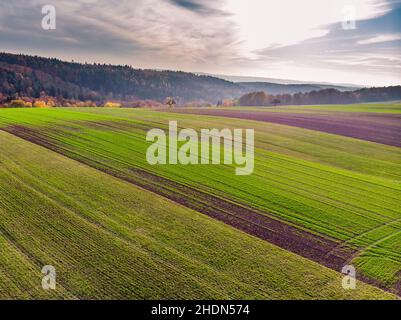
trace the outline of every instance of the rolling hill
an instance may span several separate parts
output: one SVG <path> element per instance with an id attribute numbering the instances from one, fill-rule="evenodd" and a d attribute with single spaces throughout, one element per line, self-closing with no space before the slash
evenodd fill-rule
<path id="1" fill-rule="evenodd" d="M 152 100 L 163 101 L 168 97 L 174 97 L 180 104 L 192 101 L 201 101 L 205 103 L 215 104 L 219 101 L 226 99 L 237 99 L 248 92 L 263 91 L 270 95 L 306 93 L 313 91 L 315 96 L 324 98 L 328 93 L 338 102 L 355 102 L 348 96 L 354 96 L 350 92 L 344 100 L 342 92 L 350 88 L 336 86 L 313 84 L 280 84 L 264 82 L 233 82 L 210 76 L 177 71 L 164 71 L 135 69 L 129 66 L 117 66 L 102 64 L 84 64 L 34 56 L 0 53 L 0 103 L 4 100 L 10 100 L 22 97 L 37 99 L 43 96 L 55 97 L 59 99 L 73 99 L 81 101 L 89 100 L 94 101 L 119 100 L 125 101 L 138 100 Z M 359 100 L 363 102 L 401 98 L 400 89 L 388 90 L 379 88 L 360 90 L 355 93 Z M 303 99 L 301 104 L 308 104 L 309 99 Z M 324 99 L 319 103 L 325 103 Z M 319 95 L 320 90 L 324 91 Z"/>
<path id="2" fill-rule="evenodd" d="M 358 282 L 358 289 L 353 292 L 341 290 L 339 275 L 334 271 L 230 227 L 225 224 L 163 198 L 136 186 L 37 145 L 0 130 L 0 243 L 2 250 L 0 257 L 0 299 L 237 299 L 390 299 L 395 297 L 374 287 Z M 58 273 L 56 290 L 46 291 L 41 288 L 41 268 L 45 265 L 53 265 Z M 24 117 L 24 111 L 17 113 L 23 123 L 29 119 Z"/>
<path id="3" fill-rule="evenodd" d="M 369 285 L 360 284 L 356 291 L 342 290 L 340 269 L 349 263 L 357 267 L 357 278 L 369 284 L 400 295 L 401 258 L 399 253 L 401 220 L 401 152 L 399 147 L 348 137 L 340 132 L 332 134 L 319 130 L 281 124 L 267 118 L 270 111 L 259 109 L 260 119 L 234 118 L 215 108 L 210 108 L 211 114 L 186 114 L 184 109 L 161 112 L 142 109 L 60 108 L 56 109 L 0 109 L 1 174 L 0 233 L 10 255 L 19 259 L 6 259 L 3 274 L 9 274 L 21 264 L 25 270 L 12 283 L 0 275 L 0 283 L 8 289 L 0 292 L 24 296 L 25 288 L 32 288 L 32 296 L 42 296 L 32 286 L 39 275 L 38 266 L 51 263 L 61 269 L 61 285 L 59 295 L 64 297 L 151 298 L 288 298 L 388 298 L 392 297 Z M 152 128 L 166 129 L 170 119 L 176 119 L 182 128 L 255 128 L 255 172 L 250 176 L 235 176 L 231 165 L 189 166 L 150 166 L 144 157 L 149 144 L 145 139 L 146 131 Z M 350 112 L 356 117 L 374 110 L 371 114 L 385 129 L 400 110 L 399 104 L 384 105 L 360 105 Z M 332 111 L 322 106 L 299 110 L 306 117 L 326 113 L 339 116 L 346 111 Z M 292 108 L 277 109 L 271 113 L 288 113 Z M 394 113 L 376 113 L 382 108 Z M 15 285 L 22 287 L 20 291 L 10 290 Z M 400 125 L 389 129 L 399 133 Z M 336 106 L 340 110 L 346 110 L 345 106 Z"/>

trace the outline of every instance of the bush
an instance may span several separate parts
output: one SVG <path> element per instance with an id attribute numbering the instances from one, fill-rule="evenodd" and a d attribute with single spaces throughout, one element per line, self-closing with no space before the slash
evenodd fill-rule
<path id="1" fill-rule="evenodd" d="M 8 107 L 13 108 L 23 108 L 32 107 L 32 104 L 30 102 L 26 102 L 20 99 L 15 99 L 17 100 L 13 100 L 9 103 Z"/>
<path id="2" fill-rule="evenodd" d="M 120 108 L 121 106 L 121 104 L 120 103 L 110 102 L 106 102 L 104 105 L 104 107 L 109 108 Z"/>
<path id="3" fill-rule="evenodd" d="M 35 104 L 34 102 L 33 107 L 38 108 L 45 108 L 49 106 L 45 103 L 47 102 L 41 101 L 35 101 Z"/>
<path id="4" fill-rule="evenodd" d="M 270 104 L 270 101 L 268 95 L 264 92 L 253 92 L 243 95 L 239 100 L 239 104 L 242 106 L 266 106 Z"/>

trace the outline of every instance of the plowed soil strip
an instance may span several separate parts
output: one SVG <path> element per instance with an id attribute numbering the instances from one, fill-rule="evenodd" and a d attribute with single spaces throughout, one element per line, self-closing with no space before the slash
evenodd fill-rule
<path id="1" fill-rule="evenodd" d="M 227 110 L 205 109 L 176 109 L 172 112 L 226 117 L 253 120 L 280 124 L 329 133 L 380 143 L 394 146 L 401 147 L 401 115 L 383 115 L 349 114 L 345 115 L 321 114 L 309 114 L 285 113 L 245 110 Z"/>

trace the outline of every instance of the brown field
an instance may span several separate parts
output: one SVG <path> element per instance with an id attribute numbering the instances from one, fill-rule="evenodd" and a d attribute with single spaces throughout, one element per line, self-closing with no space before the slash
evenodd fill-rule
<path id="1" fill-rule="evenodd" d="M 401 147 L 401 115 L 395 114 L 377 114 L 357 113 L 315 114 L 311 113 L 305 114 L 299 113 L 259 111 L 247 110 L 240 110 L 196 109 L 188 109 L 175 109 L 174 112 L 227 117 L 244 119 L 268 122 L 292 126 L 355 138 L 394 146 Z"/>

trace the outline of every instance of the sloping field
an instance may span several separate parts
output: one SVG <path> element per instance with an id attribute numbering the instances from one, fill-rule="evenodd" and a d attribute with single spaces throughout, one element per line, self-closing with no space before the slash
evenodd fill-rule
<path id="1" fill-rule="evenodd" d="M 330 111 L 330 107 L 322 108 L 307 108 L 299 110 L 288 108 L 276 108 L 271 110 L 264 108 L 259 110 L 246 108 L 244 109 L 221 109 L 215 108 L 211 109 L 183 109 L 179 112 L 194 114 L 208 115 L 262 121 L 292 126 L 346 136 L 394 146 L 401 147 L 401 114 L 381 113 L 370 112 L 371 109 L 366 108 L 367 113 L 351 112 L 333 112 L 336 108 Z M 361 108 L 352 110 L 365 110 Z M 337 107 L 337 110 L 344 110 Z M 381 109 L 372 109 L 376 111 Z"/>
<path id="2" fill-rule="evenodd" d="M 399 289 L 401 262 L 400 252 L 401 238 L 401 152 L 400 148 L 314 131 L 264 122 L 218 117 L 165 113 L 146 110 L 86 109 L 31 110 L 5 110 L 0 113 L 0 126 L 7 132 L 48 148 L 150 191 L 158 193 L 187 207 L 203 213 L 262 239 L 339 271 L 344 264 L 351 263 L 357 266 L 359 277 L 395 292 Z M 222 165 L 196 166 L 151 166 L 147 164 L 145 156 L 149 143 L 145 141 L 145 132 L 153 127 L 167 129 L 168 120 L 177 120 L 181 128 L 254 128 L 256 136 L 256 149 L 255 170 L 252 176 L 235 176 L 233 166 Z"/>
<path id="3" fill-rule="evenodd" d="M 178 298 L 249 299 L 308 299 L 312 298 L 349 299 L 370 299 L 393 298 L 390 294 L 360 282 L 356 291 L 346 291 L 341 288 L 341 278 L 339 274 L 320 265 L 229 227 L 224 224 L 103 173 L 4 132 L 0 131 L 0 243 L 1 247 L 0 264 L 0 299 L 58 298 L 77 299 L 158 299 Z M 41 288 L 41 267 L 49 264 L 55 266 L 57 273 L 57 291 L 46 291 Z"/>
<path id="4" fill-rule="evenodd" d="M 401 101 L 393 101 L 395 102 L 371 103 L 355 104 L 335 105 L 331 104 L 327 105 L 307 105 L 279 106 L 274 106 L 262 107 L 258 106 L 254 107 L 240 107 L 240 109 L 259 111 L 284 112 L 295 113 L 328 113 L 332 112 L 363 113 L 396 114 L 401 114 Z M 238 107 L 226 107 L 223 109 L 229 109 L 238 110 Z M 221 107 L 215 107 L 213 108 L 217 109 L 221 109 Z M 213 107 L 208 108 L 208 109 L 212 109 Z"/>

